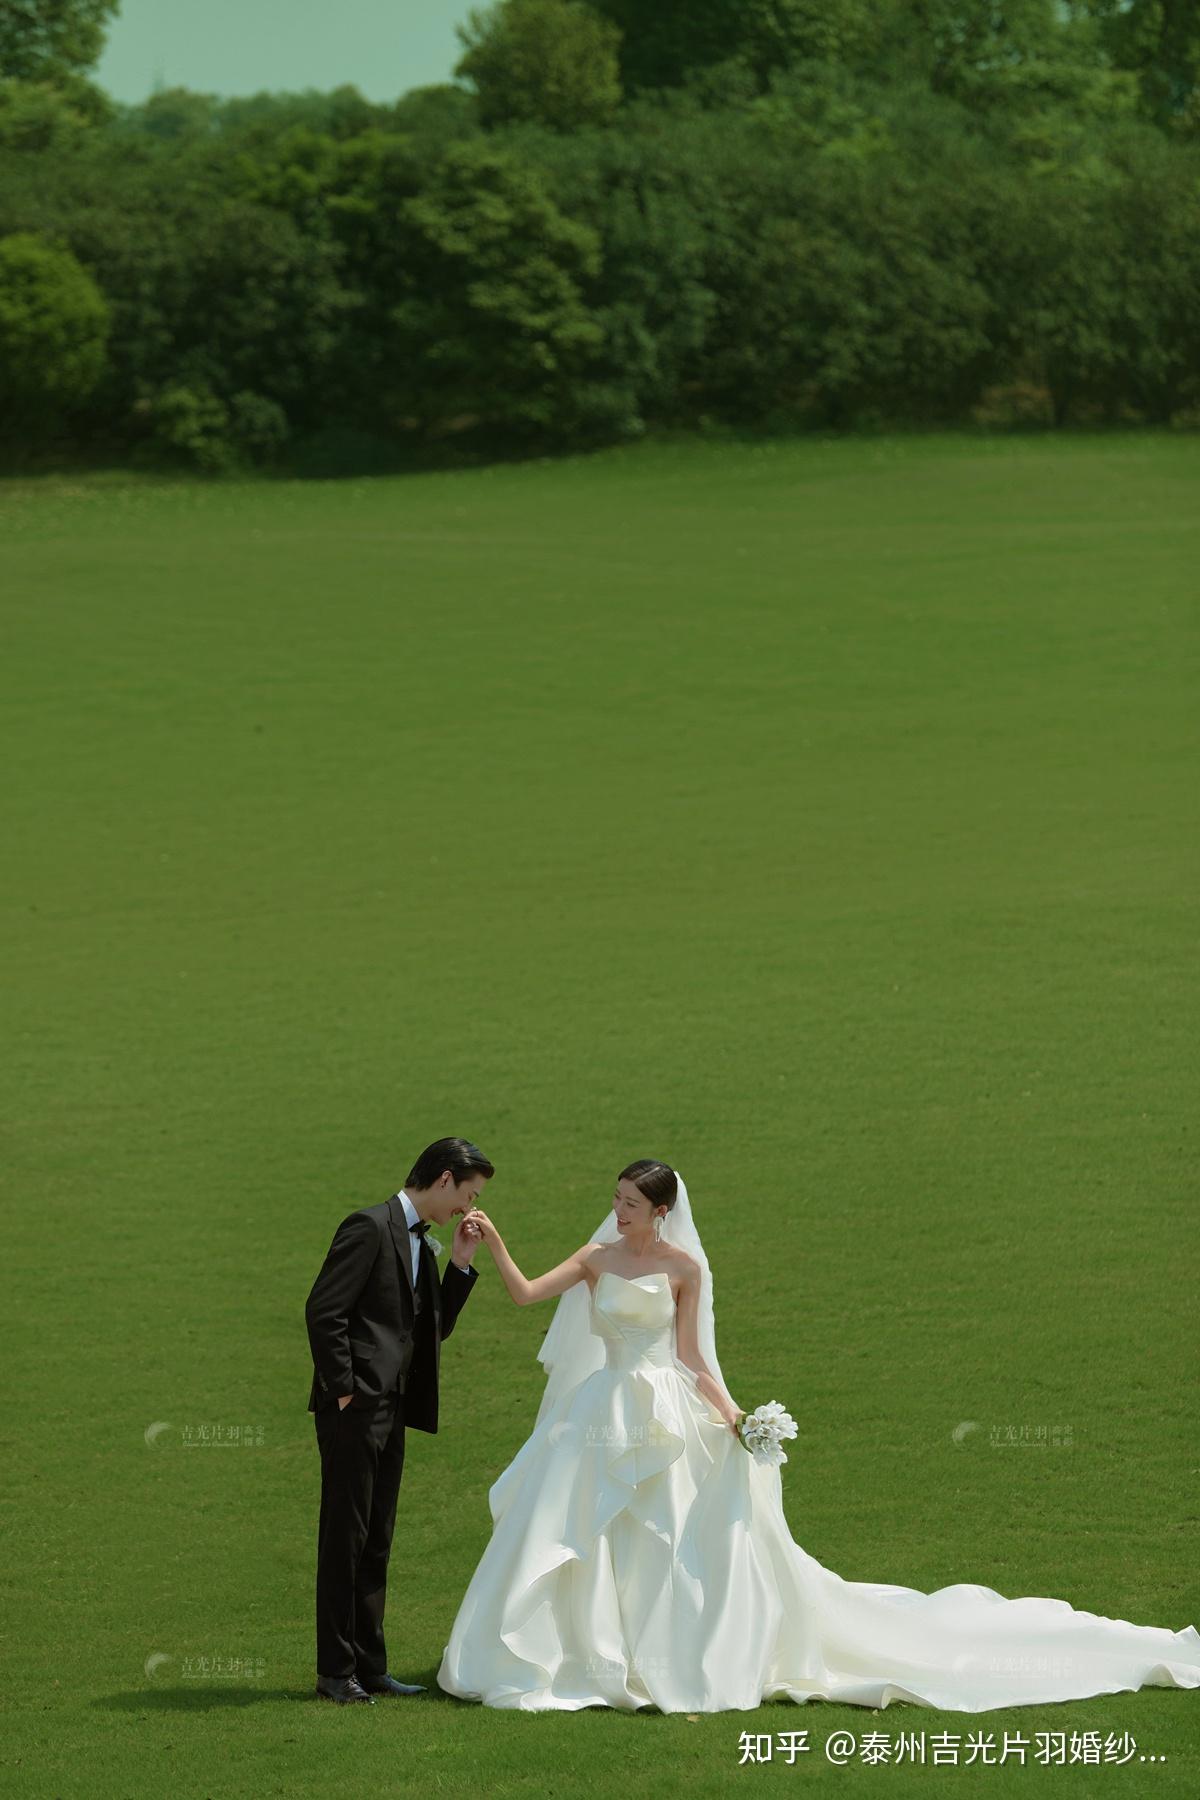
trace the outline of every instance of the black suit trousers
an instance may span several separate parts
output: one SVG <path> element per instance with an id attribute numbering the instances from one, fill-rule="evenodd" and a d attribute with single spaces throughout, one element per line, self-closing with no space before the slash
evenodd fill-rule
<path id="1" fill-rule="evenodd" d="M 321 1463 L 321 1495 L 318 1533 L 316 1595 L 317 1672 L 334 1679 L 356 1675 L 360 1681 L 381 1676 L 388 1668 L 383 1627 L 388 1565 L 405 1450 L 404 1395 L 396 1391 L 373 1404 L 320 1409 L 314 1416 Z"/>

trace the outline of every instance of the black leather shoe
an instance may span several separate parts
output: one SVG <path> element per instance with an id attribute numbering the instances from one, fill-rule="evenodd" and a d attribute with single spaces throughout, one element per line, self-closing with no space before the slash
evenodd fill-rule
<path id="1" fill-rule="evenodd" d="M 341 1678 L 330 1678 L 317 1674 L 315 1692 L 317 1697 L 340 1703 L 361 1703 L 374 1704 L 372 1695 L 365 1691 L 355 1677 Z"/>
<path id="2" fill-rule="evenodd" d="M 388 1673 L 379 1677 L 364 1679 L 362 1684 L 369 1697 L 375 1694 L 396 1695 L 410 1695 L 428 1691 L 423 1684 L 410 1684 L 401 1682 Z"/>

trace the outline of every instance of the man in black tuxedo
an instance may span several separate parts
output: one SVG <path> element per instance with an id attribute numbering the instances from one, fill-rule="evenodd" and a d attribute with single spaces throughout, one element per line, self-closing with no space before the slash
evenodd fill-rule
<path id="1" fill-rule="evenodd" d="M 317 1696 L 337 1701 L 372 1702 L 373 1694 L 405 1695 L 424 1691 L 423 1685 L 402 1683 L 388 1672 L 383 1628 L 388 1562 L 403 1463 L 406 1425 L 437 1434 L 440 1342 L 448 1336 L 478 1277 L 471 1261 L 480 1241 L 467 1218 L 494 1166 L 475 1145 L 462 1138 L 443 1138 L 420 1155 L 400 1192 L 384 1202 L 352 1212 L 340 1224 L 306 1302 L 306 1320 L 314 1367 L 310 1398 L 321 1461 L 321 1490 L 316 1579 Z M 423 1234 L 431 1223 L 445 1224 L 459 1216 L 448 1265 L 441 1277 Z"/>

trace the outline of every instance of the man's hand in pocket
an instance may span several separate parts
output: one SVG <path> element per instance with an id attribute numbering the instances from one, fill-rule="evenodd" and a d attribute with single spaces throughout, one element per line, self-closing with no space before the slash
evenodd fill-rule
<path id="1" fill-rule="evenodd" d="M 338 1402 L 339 1410 L 344 1410 L 353 1398 L 353 1394 L 345 1396 L 339 1397 Z"/>

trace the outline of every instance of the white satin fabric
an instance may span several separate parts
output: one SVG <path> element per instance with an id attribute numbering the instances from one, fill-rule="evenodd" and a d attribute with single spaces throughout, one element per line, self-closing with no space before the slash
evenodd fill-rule
<path id="1" fill-rule="evenodd" d="M 590 1325 L 604 1342 L 606 1364 L 557 1400 L 489 1490 L 493 1534 L 465 1592 L 438 1670 L 438 1685 L 449 1694 L 504 1709 L 658 1708 L 664 1712 L 748 1710 L 773 1697 L 827 1700 L 880 1708 L 897 1701 L 967 1713 L 1155 1686 L 1200 1687 L 1200 1635 L 1192 1625 L 1178 1632 L 1095 1615 L 1049 1597 L 1006 1598 L 989 1587 L 961 1582 L 927 1594 L 896 1585 L 845 1581 L 796 1545 L 785 1522 L 780 1471 L 755 1462 L 704 1398 L 675 1351 L 675 1307 L 666 1273 L 627 1278 L 604 1270 L 590 1298 Z"/>

